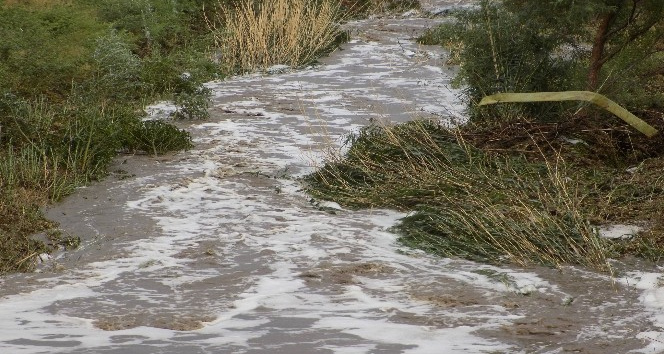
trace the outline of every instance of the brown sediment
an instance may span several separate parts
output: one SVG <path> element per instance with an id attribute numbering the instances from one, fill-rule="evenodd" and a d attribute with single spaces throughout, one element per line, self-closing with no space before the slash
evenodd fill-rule
<path id="1" fill-rule="evenodd" d="M 141 327 L 151 327 L 163 329 L 168 329 L 176 331 L 191 331 L 203 328 L 203 323 L 214 321 L 216 317 L 208 315 L 176 316 L 161 316 L 145 313 L 141 314 L 121 315 L 115 316 L 103 317 L 94 321 L 93 324 L 96 327 L 105 331 L 117 331 Z"/>

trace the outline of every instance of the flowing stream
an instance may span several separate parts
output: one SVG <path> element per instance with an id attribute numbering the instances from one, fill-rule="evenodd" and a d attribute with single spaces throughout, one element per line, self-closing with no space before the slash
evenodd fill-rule
<path id="1" fill-rule="evenodd" d="M 82 248 L 46 259 L 37 273 L 12 275 L 0 279 L 0 353 L 458 353 L 581 352 L 586 353 L 663 352 L 664 290 L 659 289 L 659 272 L 629 272 L 615 279 L 571 266 L 561 270 L 498 267 L 433 256 L 401 246 L 388 230 L 403 214 L 388 210 L 349 211 L 327 201 L 313 201 L 303 193 L 297 178 L 319 166 L 326 151 L 339 149 L 344 135 L 376 119 L 399 122 L 420 117 L 439 118 L 451 123 L 463 121 L 462 108 L 449 84 L 454 69 L 444 67 L 445 55 L 441 48 L 417 46 L 412 37 L 445 18 L 423 18 L 417 11 L 392 18 L 377 18 L 351 23 L 352 41 L 314 67 L 301 70 L 248 75 L 208 84 L 214 94 L 210 120 L 187 123 L 197 146 L 191 151 L 155 158 L 135 155 L 119 157 L 110 178 L 83 189 L 46 211 L 66 232 L 83 237 Z M 437 12 L 462 1 L 423 0 L 425 9 Z"/>

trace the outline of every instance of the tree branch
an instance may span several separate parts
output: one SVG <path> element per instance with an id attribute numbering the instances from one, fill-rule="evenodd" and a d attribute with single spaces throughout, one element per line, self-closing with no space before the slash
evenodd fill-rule
<path id="1" fill-rule="evenodd" d="M 653 19 L 652 21 L 637 31 L 631 33 L 629 37 L 622 43 L 615 47 L 606 54 L 600 59 L 600 63 L 603 64 L 610 60 L 618 54 L 628 45 L 652 29 L 659 21 L 658 19 Z"/>

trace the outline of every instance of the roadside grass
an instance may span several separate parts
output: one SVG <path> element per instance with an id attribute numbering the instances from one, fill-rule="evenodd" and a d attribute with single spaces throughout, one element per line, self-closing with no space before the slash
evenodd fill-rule
<path id="1" fill-rule="evenodd" d="M 232 71 L 248 71 L 263 70 L 275 65 L 287 65 L 291 67 L 298 67 L 309 64 L 321 56 L 330 52 L 347 38 L 347 34 L 340 30 L 339 25 L 344 18 L 341 3 L 335 0 L 312 1 L 308 0 L 268 0 L 257 2 L 250 0 L 242 0 L 232 8 L 218 5 L 214 18 L 208 21 L 210 27 L 214 35 L 215 44 L 222 56 L 221 61 L 222 65 L 229 66 Z M 216 23 L 224 23 L 222 28 L 217 27 Z"/>
<path id="2" fill-rule="evenodd" d="M 524 266 L 536 264 L 557 267 L 568 264 L 575 264 L 610 273 L 609 259 L 632 254 L 656 261 L 662 257 L 663 238 L 655 236 L 655 231 L 663 229 L 664 195 L 664 180 L 659 175 L 662 159 L 644 160 L 634 172 L 624 172 L 629 165 L 608 164 L 597 158 L 589 163 L 586 153 L 562 148 L 565 140 L 546 140 L 526 131 L 531 149 L 525 154 L 514 141 L 511 150 L 490 145 L 487 134 L 478 134 L 483 128 L 468 126 L 454 130 L 442 126 L 437 122 L 420 120 L 396 125 L 372 124 L 349 136 L 345 142 L 350 147 L 343 156 L 329 156 L 324 166 L 304 179 L 307 191 L 316 198 L 335 201 L 349 208 L 393 208 L 410 212 L 394 229 L 404 244 L 447 257 L 457 257 L 489 263 L 510 263 Z M 609 240 L 600 237 L 596 227 L 602 224 L 635 222 L 642 224 L 649 222 L 648 231 L 626 240 Z M 494 126 L 493 139 L 507 141 L 499 128 Z"/>
<path id="3" fill-rule="evenodd" d="M 0 274 L 18 271 L 29 271 L 33 269 L 36 257 L 51 250 L 45 243 L 32 239 L 31 234 L 54 227 L 53 223 L 44 219 L 38 207 L 47 200 L 44 195 L 21 188 L 7 190 L 4 185 L 0 185 L 0 226 Z"/>

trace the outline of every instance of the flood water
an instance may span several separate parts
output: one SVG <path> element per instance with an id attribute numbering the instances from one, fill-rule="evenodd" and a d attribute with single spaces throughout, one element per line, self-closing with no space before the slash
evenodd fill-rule
<path id="1" fill-rule="evenodd" d="M 424 18 L 417 12 L 405 16 L 371 19 L 349 24 L 353 40 L 314 67 L 301 70 L 249 75 L 207 84 L 214 93 L 210 120 L 186 123 L 197 145 L 193 150 L 163 157 L 123 156 L 117 160 L 110 178 L 81 190 L 46 212 L 68 233 L 83 237 L 82 248 L 46 259 L 38 273 L 10 275 L 0 280 L 0 353 L 534 353 L 584 352 L 589 353 L 662 352 L 664 318 L 659 312 L 664 304 L 658 269 L 625 272 L 615 278 L 572 267 L 562 269 L 497 267 L 433 256 L 401 246 L 387 229 L 405 215 L 391 210 L 348 211 L 328 201 L 315 201 L 302 192 L 297 178 L 319 166 L 326 152 L 340 148 L 344 135 L 374 120 L 400 122 L 420 117 L 441 119 L 451 123 L 463 122 L 462 107 L 449 83 L 455 68 L 444 68 L 445 54 L 441 48 L 417 46 L 412 37 L 445 18 Z M 434 10 L 464 2 L 423 0 L 425 9 Z"/>

